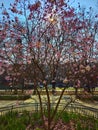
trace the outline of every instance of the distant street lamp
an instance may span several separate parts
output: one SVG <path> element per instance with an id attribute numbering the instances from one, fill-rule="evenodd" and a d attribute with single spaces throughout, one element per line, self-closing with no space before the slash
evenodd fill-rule
<path id="1" fill-rule="evenodd" d="M 58 27 L 59 30 L 60 28 L 60 21 L 57 11 L 56 13 L 56 8 L 54 4 L 54 8 L 53 8 L 51 13 L 46 16 L 48 17 L 46 17 L 49 22 L 54 25 L 55 23 Z"/>
<path id="2" fill-rule="evenodd" d="M 86 67 L 87 72 L 88 71 L 92 70 L 91 69 L 91 68 L 88 64 Z"/>

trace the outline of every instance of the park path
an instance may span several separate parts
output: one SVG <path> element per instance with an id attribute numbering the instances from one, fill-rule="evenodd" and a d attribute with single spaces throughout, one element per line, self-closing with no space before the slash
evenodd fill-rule
<path id="1" fill-rule="evenodd" d="M 6 107 L 12 105 L 14 105 L 18 103 L 22 102 L 24 101 L 12 100 L 0 100 L 0 109 L 2 107 Z"/>
<path id="2" fill-rule="evenodd" d="M 68 109 L 74 111 L 72 112 L 77 112 L 77 111 L 82 114 L 91 115 L 94 117 L 98 118 L 98 102 L 89 102 L 91 103 L 84 102 L 78 99 L 75 100 L 75 101 L 71 106 L 69 105 Z M 40 108 L 37 107 L 36 105 L 35 107 L 36 103 L 39 103 L 38 102 L 37 96 L 32 96 L 31 98 L 24 101 L 20 101 L 16 100 L 12 101 L 7 101 L 1 100 L 0 103 L 0 109 L 2 109 L 4 107 L 9 107 L 13 105 L 15 107 L 17 107 L 17 105 L 18 103 L 18 107 L 22 107 L 21 106 L 21 102 L 23 104 L 23 108 L 26 109 L 27 107 L 27 110 L 31 109 L 31 108 L 35 110 Z M 58 99 L 58 97 L 57 96 L 53 96 L 52 98 L 52 102 L 56 103 L 55 101 L 59 100 Z M 62 102 L 64 103 L 62 105 L 66 104 L 66 100 L 67 101 L 70 99 L 67 97 L 65 97 Z M 31 105 L 30 107 L 29 104 L 30 103 L 34 103 L 35 103 L 35 105 L 33 104 L 33 107 L 32 104 Z M 43 96 L 44 100 L 46 100 L 45 95 L 44 98 Z M 16 108 L 16 110 L 17 109 L 19 108 Z M 19 104 L 20 102 L 20 105 Z M 61 107 L 62 109 L 62 106 Z"/>
<path id="3" fill-rule="evenodd" d="M 78 99 L 74 102 L 80 103 L 82 105 L 93 108 L 98 109 L 98 101 L 86 102 L 81 101 L 81 100 Z"/>

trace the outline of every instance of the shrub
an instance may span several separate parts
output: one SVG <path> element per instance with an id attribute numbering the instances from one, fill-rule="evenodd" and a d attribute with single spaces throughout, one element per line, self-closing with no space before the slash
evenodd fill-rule
<path id="1" fill-rule="evenodd" d="M 25 100 L 31 97 L 28 95 L 2 95 L 4 96 L 0 96 L 0 100 Z"/>

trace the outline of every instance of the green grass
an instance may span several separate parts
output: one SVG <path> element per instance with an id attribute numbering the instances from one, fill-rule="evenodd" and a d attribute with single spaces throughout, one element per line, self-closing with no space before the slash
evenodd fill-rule
<path id="1" fill-rule="evenodd" d="M 20 113 L 17 111 L 13 111 L 15 112 L 9 112 L 4 115 L 1 115 L 0 118 L 0 130 L 13 130 L 15 127 L 15 130 L 24 130 L 29 126 L 27 125 L 31 125 L 32 129 L 34 129 L 37 125 L 36 130 L 41 130 L 40 127 L 41 125 L 42 127 L 42 121 L 39 113 L 33 113 L 25 111 L 23 111 Z M 74 123 L 76 128 L 76 130 L 98 130 L 98 120 L 93 119 L 95 118 L 82 116 L 81 115 L 74 113 L 69 113 L 65 111 L 66 112 L 63 112 L 60 116 L 60 120 L 61 118 L 63 122 L 68 123 L 69 123 L 71 119 Z M 59 118 L 59 111 L 56 115 L 55 120 L 57 121 Z M 47 112 L 46 115 L 47 117 Z"/>

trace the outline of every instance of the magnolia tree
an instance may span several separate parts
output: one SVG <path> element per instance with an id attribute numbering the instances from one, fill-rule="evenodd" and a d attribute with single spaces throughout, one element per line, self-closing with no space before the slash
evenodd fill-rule
<path id="1" fill-rule="evenodd" d="M 69 78 L 74 87 L 76 91 L 75 92 L 77 96 L 77 92 L 78 88 L 82 87 L 89 92 L 90 92 L 97 86 L 98 82 L 97 83 L 98 77 L 98 68 L 97 70 L 98 62 L 98 38 L 97 40 L 98 34 L 97 35 L 98 27 L 98 22 L 96 18 L 94 22 L 94 17 L 92 14 L 92 8 L 90 8 L 89 12 L 85 12 L 85 9 L 80 10 L 79 14 L 81 14 L 77 16 L 81 16 L 79 20 L 78 18 L 78 23 L 74 25 L 77 26 L 77 24 L 81 25 L 77 27 L 79 27 L 79 30 L 77 30 L 77 34 L 75 31 L 76 34 L 70 37 L 71 39 L 71 43 L 70 41 L 71 46 L 69 48 L 69 59 L 67 63 L 65 64 L 67 72 L 66 70 L 66 73 L 67 77 Z M 97 17 L 96 15 L 95 17 Z M 93 22 L 92 20 L 93 18 Z"/>
<path id="2" fill-rule="evenodd" d="M 85 14 L 84 10 L 81 10 L 80 5 L 78 11 L 71 7 L 68 2 L 56 0 L 35 1 L 25 0 L 17 0 L 12 4 L 10 4 L 10 8 L 6 9 L 4 5 L 1 6 L 2 14 L 0 17 L 2 16 L 0 24 L 0 74 L 4 74 L 4 70 L 8 74 L 5 78 L 11 82 L 13 86 L 17 86 L 19 83 L 32 82 L 34 83 L 34 89 L 37 93 L 39 98 L 40 104 L 41 114 L 43 122 L 44 129 L 48 129 L 49 130 L 55 128 L 55 123 L 51 125 L 58 108 L 61 99 L 65 90 L 65 87 L 62 91 L 52 115 L 51 114 L 51 104 L 50 97 L 47 85 L 53 79 L 60 77 L 67 78 L 66 83 L 71 82 L 76 86 L 78 85 L 80 88 L 80 83 L 83 83 L 84 79 L 88 80 L 88 77 L 84 73 L 82 67 L 85 67 L 85 71 L 90 72 L 91 75 L 93 72 L 95 77 L 95 71 L 96 69 L 96 75 L 95 80 L 97 77 L 97 70 L 94 66 L 94 72 L 89 63 L 93 63 L 96 67 L 95 62 L 98 57 L 98 50 L 97 39 L 96 41 L 98 27 L 97 24 L 97 18 L 92 23 L 91 19 L 92 15 L 91 14 L 91 10 Z M 45 126 L 44 119 L 44 113 L 42 105 L 42 100 L 40 92 L 37 87 L 39 82 L 43 82 L 44 80 L 44 85 L 47 97 L 48 121 L 48 126 Z M 89 78 L 93 81 L 92 77 Z"/>
<path id="3" fill-rule="evenodd" d="M 65 49 L 66 54 L 64 57 L 65 62 L 62 62 L 62 63 L 59 68 L 61 71 L 63 75 L 62 75 L 63 77 L 65 72 L 66 77 L 70 80 L 70 84 L 76 89 L 76 93 L 77 95 L 77 90 L 78 88 L 87 86 L 87 88 L 90 92 L 91 90 L 89 89 L 91 89 L 97 85 L 98 73 L 97 67 L 98 63 L 98 38 L 97 40 L 98 34 L 97 35 L 98 27 L 98 23 L 96 18 L 94 22 L 94 17 L 92 14 L 92 7 L 91 9 L 90 7 L 89 12 L 85 12 L 85 9 L 81 9 L 78 13 L 76 17 L 80 17 L 74 19 L 74 22 L 72 21 L 69 22 L 69 27 L 73 27 L 73 34 L 71 28 L 71 36 L 69 33 L 69 38 L 68 36 L 65 43 L 66 45 L 64 49 Z M 95 17 L 97 17 L 96 15 Z M 93 18 L 93 22 L 92 20 Z M 80 6 L 79 7 L 80 9 Z"/>

